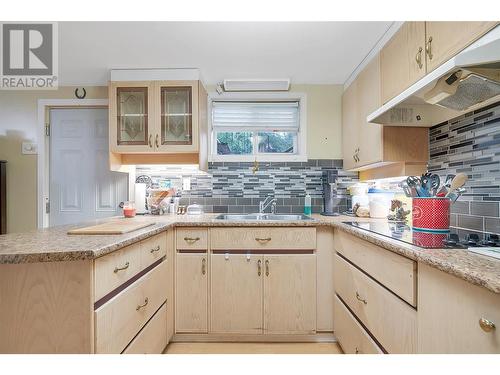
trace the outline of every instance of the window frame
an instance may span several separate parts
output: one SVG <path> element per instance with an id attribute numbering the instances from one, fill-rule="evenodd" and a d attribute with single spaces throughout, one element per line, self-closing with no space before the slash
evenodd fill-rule
<path id="1" fill-rule="evenodd" d="M 208 96 L 208 129 L 209 135 L 208 160 L 211 162 L 252 162 L 256 160 L 264 162 L 281 162 L 292 161 L 303 162 L 307 161 L 307 95 L 303 93 L 287 92 L 272 93 L 258 92 L 224 93 L 220 95 L 215 92 L 210 92 Z M 256 152 L 249 155 L 242 154 L 238 155 L 217 155 L 216 133 L 212 125 L 212 101 L 260 101 L 265 102 L 288 101 L 299 101 L 299 129 L 297 133 L 297 153 L 293 154 L 258 153 L 255 136 L 253 140 L 253 151 Z M 260 130 L 244 129 L 246 131 L 257 132 Z"/>

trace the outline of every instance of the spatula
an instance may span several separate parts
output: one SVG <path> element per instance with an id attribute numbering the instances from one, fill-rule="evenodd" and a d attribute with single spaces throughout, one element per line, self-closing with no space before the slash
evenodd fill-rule
<path id="1" fill-rule="evenodd" d="M 447 198 L 451 193 L 460 188 L 467 182 L 468 178 L 468 176 L 464 173 L 458 173 L 453 179 L 451 182 L 450 188 L 447 195 L 446 194 Z"/>

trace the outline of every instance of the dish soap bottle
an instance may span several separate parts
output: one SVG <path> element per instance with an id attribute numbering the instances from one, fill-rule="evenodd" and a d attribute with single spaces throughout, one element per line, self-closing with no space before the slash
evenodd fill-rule
<path id="1" fill-rule="evenodd" d="M 311 215 L 312 211 L 311 204 L 311 197 L 308 193 L 305 197 L 304 206 L 304 214 L 307 215 Z"/>

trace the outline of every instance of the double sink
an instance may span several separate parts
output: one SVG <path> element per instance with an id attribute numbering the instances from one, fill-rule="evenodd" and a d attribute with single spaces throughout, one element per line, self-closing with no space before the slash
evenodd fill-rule
<path id="1" fill-rule="evenodd" d="M 236 221 L 310 221 L 315 219 L 308 216 L 301 214 L 272 214 L 259 213 L 255 214 L 222 214 L 215 217 L 215 220 Z"/>

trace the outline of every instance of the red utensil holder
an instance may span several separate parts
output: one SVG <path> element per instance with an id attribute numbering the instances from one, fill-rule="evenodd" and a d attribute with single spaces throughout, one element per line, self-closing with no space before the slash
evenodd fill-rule
<path id="1" fill-rule="evenodd" d="M 450 199 L 448 198 L 431 197 L 427 198 L 422 197 L 420 198 L 413 198 L 412 203 L 412 227 L 417 230 L 420 230 L 436 232 L 445 232 L 449 231 L 450 223 Z"/>

